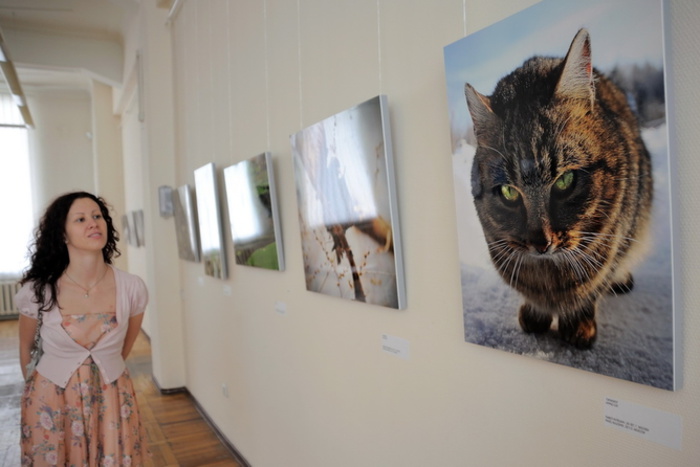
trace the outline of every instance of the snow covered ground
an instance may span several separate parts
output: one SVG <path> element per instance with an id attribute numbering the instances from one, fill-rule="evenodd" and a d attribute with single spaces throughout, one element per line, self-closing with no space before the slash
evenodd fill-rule
<path id="1" fill-rule="evenodd" d="M 654 196 L 652 246 L 646 258 L 634 272 L 636 284 L 633 292 L 622 296 L 607 296 L 600 302 L 597 316 L 598 338 L 591 350 L 580 350 L 560 340 L 554 330 L 541 335 L 525 334 L 519 327 L 517 314 L 521 299 L 518 293 L 502 281 L 494 269 L 488 256 L 482 231 L 473 204 L 469 179 L 474 150 L 471 146 L 463 144 L 457 149 L 453 157 L 461 271 L 465 340 L 468 342 L 565 365 L 609 376 L 666 389 L 672 389 L 674 372 L 673 363 L 672 238 L 671 233 L 668 158 L 666 134 L 667 130 L 665 125 L 645 131 L 643 137 L 652 156 L 654 171 Z"/>

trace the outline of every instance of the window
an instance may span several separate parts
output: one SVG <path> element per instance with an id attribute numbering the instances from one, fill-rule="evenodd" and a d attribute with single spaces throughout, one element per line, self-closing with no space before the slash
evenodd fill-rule
<path id="1" fill-rule="evenodd" d="M 11 96 L 6 94 L 0 94 L 0 216 L 2 228 L 0 228 L 0 278 L 18 278 L 28 265 L 28 247 L 33 227 L 33 210 L 31 190 L 29 152 L 28 147 L 28 133 L 21 116 Z"/>

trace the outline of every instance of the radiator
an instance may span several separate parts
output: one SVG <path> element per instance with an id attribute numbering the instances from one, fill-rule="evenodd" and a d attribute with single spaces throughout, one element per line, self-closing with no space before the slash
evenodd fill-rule
<path id="1" fill-rule="evenodd" d="M 0 320 L 5 319 L 17 318 L 19 313 L 14 302 L 14 297 L 20 287 L 18 281 L 6 280 L 2 280 L 0 283 Z"/>

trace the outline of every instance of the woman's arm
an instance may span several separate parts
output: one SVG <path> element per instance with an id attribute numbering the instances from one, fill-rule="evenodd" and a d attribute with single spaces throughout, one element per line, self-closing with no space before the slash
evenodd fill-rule
<path id="1" fill-rule="evenodd" d="M 131 351 L 135 341 L 140 331 L 142 322 L 144 317 L 144 313 L 140 313 L 140 314 L 130 317 L 122 351 L 122 356 L 125 361 Z"/>
<path id="2" fill-rule="evenodd" d="M 38 321 L 37 319 L 31 318 L 23 314 L 20 314 L 19 319 L 19 356 L 21 369 L 23 377 L 26 379 L 26 367 L 31 358 L 30 354 L 34 341 L 35 334 Z"/>

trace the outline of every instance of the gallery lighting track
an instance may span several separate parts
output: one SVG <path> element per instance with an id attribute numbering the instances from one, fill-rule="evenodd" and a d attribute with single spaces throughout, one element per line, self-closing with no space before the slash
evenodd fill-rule
<path id="1" fill-rule="evenodd" d="M 2 34 L 2 30 L 0 28 L 0 70 L 9 88 L 9 90 L 22 116 L 24 122 L 27 127 L 33 127 L 34 123 L 28 107 L 26 98 L 22 89 L 14 64 L 11 59 L 7 45 Z"/>

